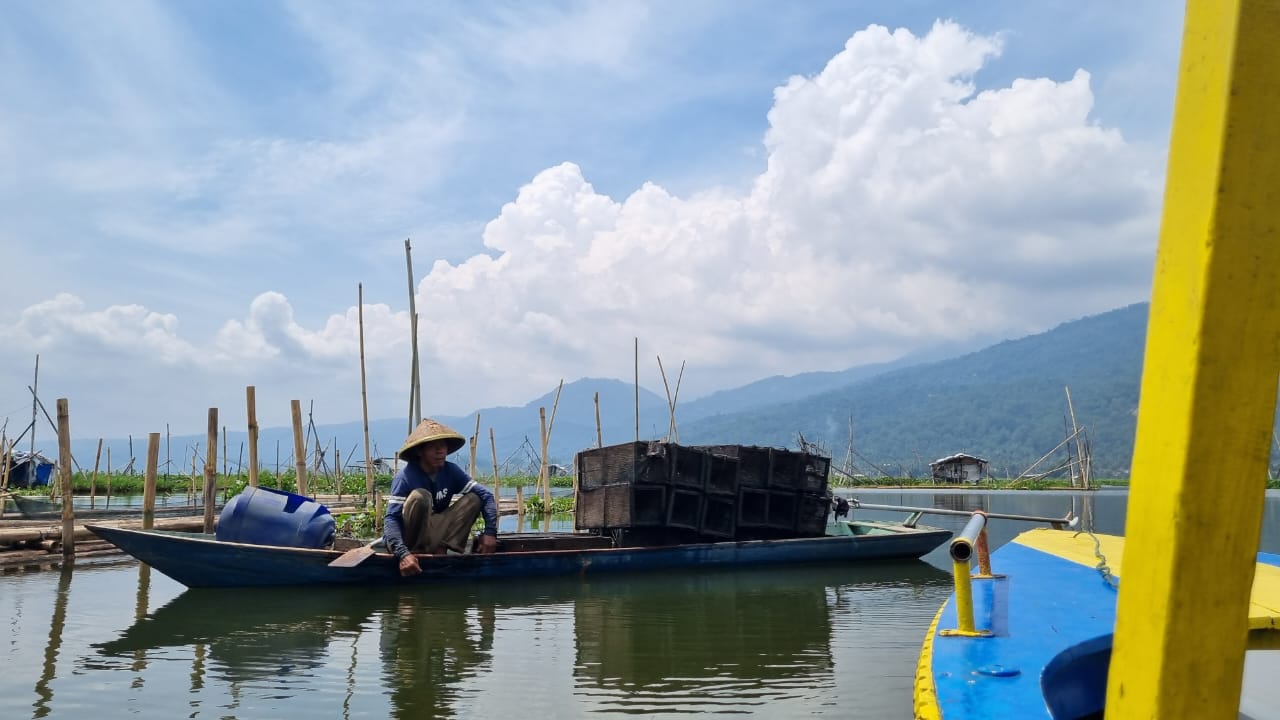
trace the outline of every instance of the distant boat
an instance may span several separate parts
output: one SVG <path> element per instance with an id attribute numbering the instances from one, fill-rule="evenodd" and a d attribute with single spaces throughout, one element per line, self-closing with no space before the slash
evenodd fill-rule
<path id="1" fill-rule="evenodd" d="M 88 525 L 88 529 L 160 572 L 188 587 L 220 587 L 293 585 L 441 584 L 514 577 L 563 576 L 686 568 L 839 563 L 920 558 L 952 536 L 948 530 L 920 525 L 866 521 L 843 521 L 830 524 L 826 536 L 637 546 L 620 545 L 611 534 L 567 533 L 500 533 L 497 553 L 420 556 L 422 574 L 406 578 L 399 576 L 397 557 L 383 551 L 352 567 L 329 566 L 348 549 L 312 549 L 221 541 L 208 534 Z"/>
<path id="2" fill-rule="evenodd" d="M 8 488 L 22 488 L 26 489 L 48 485 L 54 468 L 56 464 L 38 452 L 34 454 L 15 450 L 10 460 L 8 483 Z"/>

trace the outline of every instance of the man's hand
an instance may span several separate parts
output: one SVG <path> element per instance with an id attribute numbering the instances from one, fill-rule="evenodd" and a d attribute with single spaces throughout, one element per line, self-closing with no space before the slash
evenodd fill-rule
<path id="1" fill-rule="evenodd" d="M 413 576 L 421 573 L 421 568 L 417 556 L 410 554 L 399 560 L 399 571 L 402 577 L 406 577 Z"/>
<path id="2" fill-rule="evenodd" d="M 479 541 L 478 554 L 491 554 L 495 552 L 497 548 L 497 540 L 496 536 L 488 534 L 480 534 Z"/>

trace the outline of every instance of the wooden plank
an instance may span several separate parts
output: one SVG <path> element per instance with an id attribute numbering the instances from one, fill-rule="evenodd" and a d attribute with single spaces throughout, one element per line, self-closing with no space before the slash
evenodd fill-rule
<path id="1" fill-rule="evenodd" d="M 1127 567 L 1121 589 L 1107 700 L 1107 718 L 1236 717 L 1240 695 L 1248 606 L 1261 524 L 1265 475 L 1280 364 L 1280 308 L 1273 281 L 1280 266 L 1280 120 L 1280 56 L 1273 43 L 1280 34 L 1280 5 L 1273 0 L 1188 0 L 1167 181 L 1150 313 L 1127 522 Z"/>

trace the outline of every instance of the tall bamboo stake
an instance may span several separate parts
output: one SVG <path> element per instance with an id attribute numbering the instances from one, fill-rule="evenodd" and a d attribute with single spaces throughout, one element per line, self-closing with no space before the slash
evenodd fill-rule
<path id="1" fill-rule="evenodd" d="M 496 444 L 494 434 L 494 430 L 491 426 L 489 430 L 494 476 L 494 487 L 493 492 L 495 500 L 495 504 L 500 510 L 500 485 L 501 485 L 496 452 Z"/>
<path id="2" fill-rule="evenodd" d="M 3 465 L 0 469 L 0 491 L 7 490 L 11 468 L 9 463 L 13 453 L 13 448 L 16 441 L 9 441 L 4 443 L 3 452 Z"/>
<path id="3" fill-rule="evenodd" d="M 410 239 L 406 238 L 405 243 L 406 263 L 408 279 L 409 305 L 412 347 L 411 358 L 412 365 L 411 372 L 411 382 L 410 413 L 408 434 L 411 434 L 413 430 L 421 420 L 421 383 L 419 363 L 418 338 L 418 315 L 416 311 L 416 303 Z"/>
<path id="4" fill-rule="evenodd" d="M 334 449 L 335 475 L 335 481 L 337 486 L 336 493 L 339 501 L 341 501 L 343 492 L 342 481 L 342 469 L 340 457 L 340 451 L 335 438 Z"/>
<path id="5" fill-rule="evenodd" d="M 246 386 L 246 406 L 247 410 L 249 466 L 248 479 L 249 485 L 256 488 L 259 484 L 258 449 L 259 428 L 256 416 L 256 386 Z"/>
<path id="6" fill-rule="evenodd" d="M 599 394 L 597 390 L 594 395 L 594 403 L 597 439 L 597 447 L 602 449 L 602 432 L 600 414 Z"/>
<path id="7" fill-rule="evenodd" d="M 470 455 L 469 474 L 473 479 L 476 475 L 477 455 L 477 446 L 480 428 L 480 414 L 477 412 L 476 417 L 475 430 L 470 439 Z"/>
<path id="8" fill-rule="evenodd" d="M 94 466 L 91 478 L 91 508 L 94 508 L 94 497 L 96 490 L 96 483 L 103 442 L 101 437 L 98 442 Z M 108 492 L 106 505 L 109 509 L 110 500 L 110 496 Z"/>
<path id="9" fill-rule="evenodd" d="M 685 364 L 683 361 L 682 363 L 676 386 L 675 396 L 673 396 L 668 383 L 660 356 L 657 356 L 657 360 L 666 393 L 669 412 L 669 426 L 668 437 L 671 442 L 679 443 L 678 434 L 678 430 L 675 417 L 675 410 L 678 399 L 678 394 Z"/>
<path id="10" fill-rule="evenodd" d="M 35 366 L 32 389 L 33 402 L 32 409 L 32 419 L 30 427 L 31 434 L 30 441 L 30 456 L 32 459 L 34 469 L 35 457 L 35 440 L 37 416 L 38 396 L 37 392 L 38 384 L 39 354 L 35 355 Z"/>
<path id="11" fill-rule="evenodd" d="M 217 481 L 216 473 L 217 469 L 218 408 L 208 408 L 207 451 L 204 469 L 203 501 L 204 505 L 203 524 L 203 533 L 214 533 L 214 528 Z"/>
<path id="12" fill-rule="evenodd" d="M 294 449 L 297 489 L 298 495 L 309 496 L 309 488 L 307 476 L 307 467 L 301 417 L 300 401 L 291 399 L 291 407 L 294 441 Z"/>
<path id="13" fill-rule="evenodd" d="M 550 511 L 550 499 L 547 455 L 548 443 L 548 433 L 546 412 L 544 407 L 539 408 L 540 421 L 541 459 L 539 473 L 535 494 L 541 492 L 544 503 L 544 510 Z"/>
<path id="14" fill-rule="evenodd" d="M 145 530 L 153 527 L 156 495 L 156 487 L 159 444 L 159 432 L 148 434 L 147 456 L 144 477 L 143 518 L 142 525 Z"/>
<path id="15" fill-rule="evenodd" d="M 364 446 L 365 454 L 366 505 L 372 503 L 374 484 L 374 479 L 370 446 L 365 357 L 363 315 L 363 303 L 362 284 L 358 284 L 358 296 L 359 346 Z"/>
<path id="16" fill-rule="evenodd" d="M 229 455 L 227 445 L 227 430 L 226 426 L 222 426 L 222 473 L 223 477 L 229 476 L 228 465 Z"/>
<path id="17" fill-rule="evenodd" d="M 635 441 L 639 443 L 640 435 L 639 389 L 638 372 L 638 337 L 636 337 L 634 343 L 634 378 L 635 400 Z"/>
<path id="18" fill-rule="evenodd" d="M 74 521 L 72 481 L 68 400 L 60 397 L 57 402 L 59 461 L 59 474 L 62 496 L 62 554 L 64 562 L 72 562 L 74 558 Z M 33 470 L 35 461 L 33 456 Z"/>
<path id="19" fill-rule="evenodd" d="M 369 387 L 366 383 L 365 376 L 365 289 L 364 282 L 356 285 L 357 304 L 360 305 L 360 357 L 360 408 L 365 420 L 365 504 L 370 503 L 374 494 L 374 461 L 369 451 Z"/>

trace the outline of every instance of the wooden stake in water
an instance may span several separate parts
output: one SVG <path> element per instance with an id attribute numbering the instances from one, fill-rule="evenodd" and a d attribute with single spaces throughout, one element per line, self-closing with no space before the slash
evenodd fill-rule
<path id="1" fill-rule="evenodd" d="M 144 476 L 143 515 L 142 526 L 145 530 L 154 527 L 154 514 L 155 506 L 158 458 L 160 433 L 148 433 L 147 455 Z"/>
<path id="2" fill-rule="evenodd" d="M 246 404 L 247 410 L 249 466 L 248 477 L 249 486 L 255 487 L 259 486 L 258 469 L 258 438 L 259 428 L 256 416 L 256 391 L 255 386 L 246 386 Z"/>
<path id="3" fill-rule="evenodd" d="M 359 349 L 360 359 L 363 427 L 366 489 L 366 504 L 372 503 L 374 487 L 373 460 L 371 456 L 369 430 L 364 342 L 362 284 L 359 284 L 358 289 Z"/>
<path id="4" fill-rule="evenodd" d="M 342 468 L 340 456 L 340 451 L 335 437 L 334 448 L 335 478 L 337 487 L 336 492 L 338 500 L 341 501 L 343 492 L 342 481 Z"/>
<path id="5" fill-rule="evenodd" d="M 480 427 L 480 414 L 477 412 L 474 432 L 470 439 L 469 466 L 469 474 L 473 479 L 476 475 L 477 453 L 477 446 Z"/>
<path id="6" fill-rule="evenodd" d="M 495 505 L 500 511 L 500 480 L 496 450 L 496 443 L 492 426 L 489 430 L 494 476 L 494 485 L 493 492 L 495 500 Z"/>
<path id="7" fill-rule="evenodd" d="M 207 447 L 206 460 L 204 468 L 203 502 L 204 506 L 203 525 L 203 531 L 207 534 L 214 532 L 215 511 L 217 483 L 217 447 L 218 425 L 218 408 L 209 408 L 208 413 Z"/>
<path id="8" fill-rule="evenodd" d="M 294 442 L 294 451 L 297 493 L 304 496 L 309 496 L 309 486 L 307 476 L 307 467 L 300 407 L 300 400 L 291 400 L 291 408 Z"/>
<path id="9" fill-rule="evenodd" d="M 69 418 L 68 402 L 67 398 L 58 398 L 57 403 L 59 462 L 59 475 L 62 497 L 62 554 L 64 562 L 72 562 L 74 558 L 74 529 L 73 492 L 72 484 Z M 34 458 L 32 464 L 33 472 L 35 464 Z"/>
<path id="10" fill-rule="evenodd" d="M 100 438 L 98 442 L 94 468 L 91 478 L 90 499 L 91 497 L 91 509 L 96 508 L 96 485 L 99 457 L 100 459 L 103 440 Z M 109 497 L 107 503 L 109 504 Z"/>

